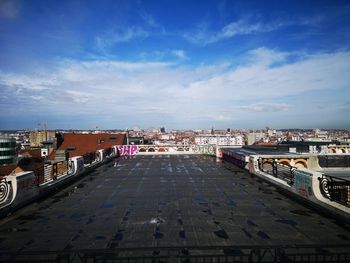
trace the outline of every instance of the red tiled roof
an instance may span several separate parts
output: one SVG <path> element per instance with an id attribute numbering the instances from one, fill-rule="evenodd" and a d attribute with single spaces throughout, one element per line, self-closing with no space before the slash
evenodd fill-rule
<path id="1" fill-rule="evenodd" d="M 23 150 L 23 156 L 26 157 L 35 157 L 40 158 L 41 156 L 41 149 L 39 148 L 35 149 L 27 149 Z"/>
<path id="2" fill-rule="evenodd" d="M 103 133 L 95 134 L 91 134 L 69 133 L 63 133 L 63 142 L 57 150 L 68 150 L 66 149 L 74 146 L 75 150 L 69 152 L 69 157 L 81 156 L 89 152 L 96 152 L 97 150 L 109 148 L 115 145 L 123 145 L 125 135 L 120 133 L 118 134 Z M 113 136 L 116 139 L 112 139 Z"/>
<path id="3" fill-rule="evenodd" d="M 0 165 L 0 180 L 3 177 L 8 175 L 12 173 L 11 172 L 18 166 L 15 164 L 8 164 L 6 165 Z"/>

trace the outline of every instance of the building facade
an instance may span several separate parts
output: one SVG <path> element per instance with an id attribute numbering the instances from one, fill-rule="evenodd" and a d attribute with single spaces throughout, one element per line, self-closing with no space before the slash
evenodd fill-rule
<path id="1" fill-rule="evenodd" d="M 10 164 L 15 162 L 16 158 L 16 140 L 13 138 L 0 138 L 0 164 Z"/>
<path id="2" fill-rule="evenodd" d="M 241 136 L 221 135 L 200 135 L 195 137 L 195 144 L 200 145 L 205 145 L 209 144 L 212 145 L 216 145 L 218 142 L 218 145 L 225 146 L 243 145 L 244 144 L 243 137 Z"/>
<path id="3" fill-rule="evenodd" d="M 34 131 L 30 132 L 29 139 L 30 137 L 30 146 L 33 147 L 39 147 L 41 146 L 43 142 L 49 141 L 54 142 L 55 140 L 55 136 L 56 132 L 54 131 L 47 131 L 43 130 L 45 131 Z"/>

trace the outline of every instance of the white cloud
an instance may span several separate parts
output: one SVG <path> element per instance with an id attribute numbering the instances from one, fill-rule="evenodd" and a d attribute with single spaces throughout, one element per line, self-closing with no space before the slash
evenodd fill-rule
<path id="1" fill-rule="evenodd" d="M 18 88 L 28 90 L 36 91 L 40 91 L 48 89 L 53 86 L 54 86 L 59 83 L 55 77 L 56 76 L 50 75 L 51 76 L 43 75 L 20 75 L 12 73 L 8 73 L 0 72 L 1 77 L 0 84 L 1 85 L 13 88 L 14 89 Z"/>
<path id="2" fill-rule="evenodd" d="M 288 105 L 284 103 L 273 103 L 262 102 L 258 103 L 252 104 L 245 106 L 241 106 L 240 108 L 244 110 L 246 110 L 258 112 L 272 112 L 281 111 L 285 111 L 289 109 L 289 105 Z"/>
<path id="3" fill-rule="evenodd" d="M 42 96 L 29 96 L 30 98 L 34 100 L 39 101 L 45 98 Z"/>
<path id="4" fill-rule="evenodd" d="M 249 54 L 249 58 L 252 63 L 263 65 L 267 65 L 268 66 L 274 63 L 282 62 L 286 60 L 291 54 L 287 52 L 282 52 L 276 51 L 262 47 L 250 51 Z"/>
<path id="5" fill-rule="evenodd" d="M 109 48 L 119 43 L 129 42 L 131 40 L 138 38 L 145 38 L 149 36 L 149 32 L 140 27 L 127 27 L 122 29 L 116 30 L 112 30 L 107 32 L 102 35 L 95 38 L 96 45 L 98 49 L 103 50 L 107 48 Z"/>
<path id="6" fill-rule="evenodd" d="M 185 38 L 191 42 L 201 45 L 205 45 L 217 42 L 221 40 L 234 37 L 239 35 L 243 35 L 267 32 L 274 31 L 286 25 L 283 23 L 270 23 L 252 22 L 247 19 L 242 19 L 230 23 L 224 26 L 220 31 L 214 32 L 208 31 L 205 27 L 201 26 L 197 32 L 188 34 L 185 34 Z"/>
<path id="7" fill-rule="evenodd" d="M 318 24 L 321 19 L 320 17 L 315 17 L 303 18 L 288 20 L 276 20 L 273 22 L 265 22 L 259 21 L 250 17 L 246 17 L 229 23 L 224 26 L 219 30 L 213 31 L 214 30 L 209 30 L 206 24 L 200 24 L 194 32 L 188 32 L 183 35 L 189 41 L 195 44 L 202 45 L 204 46 L 210 44 L 226 39 L 231 38 L 242 35 L 247 35 L 254 34 L 271 32 L 285 27 L 294 25 L 305 26 L 314 26 Z"/>
<path id="8" fill-rule="evenodd" d="M 184 50 L 173 50 L 172 53 L 177 57 L 181 59 L 188 59 L 188 58 Z"/>
<path id="9" fill-rule="evenodd" d="M 315 108 L 316 102 L 310 100 L 295 109 L 294 105 L 306 94 L 313 94 L 319 104 L 327 101 L 327 97 L 321 97 L 320 93 L 331 90 L 337 92 L 350 86 L 350 51 L 307 55 L 292 63 L 287 63 L 289 54 L 261 48 L 247 53 L 249 63 L 232 69 L 229 64 L 213 64 L 209 66 L 191 67 L 169 63 L 149 62 L 97 61 L 84 61 L 67 60 L 55 66 L 56 70 L 49 74 L 41 75 L 20 74 L 0 72 L 0 89 L 8 98 L 18 102 L 18 109 L 29 107 L 26 98 L 31 97 L 34 102 L 30 106 L 55 115 L 70 114 L 85 114 L 94 119 L 107 113 L 116 118 L 116 123 L 122 119 L 134 119 L 134 125 L 140 125 L 172 122 L 192 124 L 208 121 L 227 123 L 238 118 L 244 119 L 263 112 L 289 113 L 302 114 L 311 106 Z M 285 62 L 272 67 L 270 65 L 281 61 Z"/>

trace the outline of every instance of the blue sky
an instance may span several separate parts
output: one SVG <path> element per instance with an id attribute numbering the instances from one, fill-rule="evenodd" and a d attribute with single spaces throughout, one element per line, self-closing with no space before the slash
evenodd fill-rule
<path id="1" fill-rule="evenodd" d="M 164 126 L 170 128 L 260 128 L 267 126 L 277 128 L 350 128 L 350 1 L 125 1 L 16 1 L 0 0 L 0 129 L 38 128 L 37 123 L 47 122 L 50 128 L 77 129 L 91 129 L 98 125 L 101 129 Z"/>

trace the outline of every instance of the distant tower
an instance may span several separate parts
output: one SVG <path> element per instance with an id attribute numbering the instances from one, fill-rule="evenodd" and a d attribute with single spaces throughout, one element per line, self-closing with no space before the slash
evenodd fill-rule
<path id="1" fill-rule="evenodd" d="M 214 135 L 215 134 L 213 125 L 211 131 L 211 135 Z"/>
<path id="2" fill-rule="evenodd" d="M 126 135 L 127 145 L 129 145 L 129 133 L 128 128 L 126 128 L 125 133 Z"/>
<path id="3" fill-rule="evenodd" d="M 165 127 L 161 127 L 160 130 L 161 133 L 165 133 Z"/>

